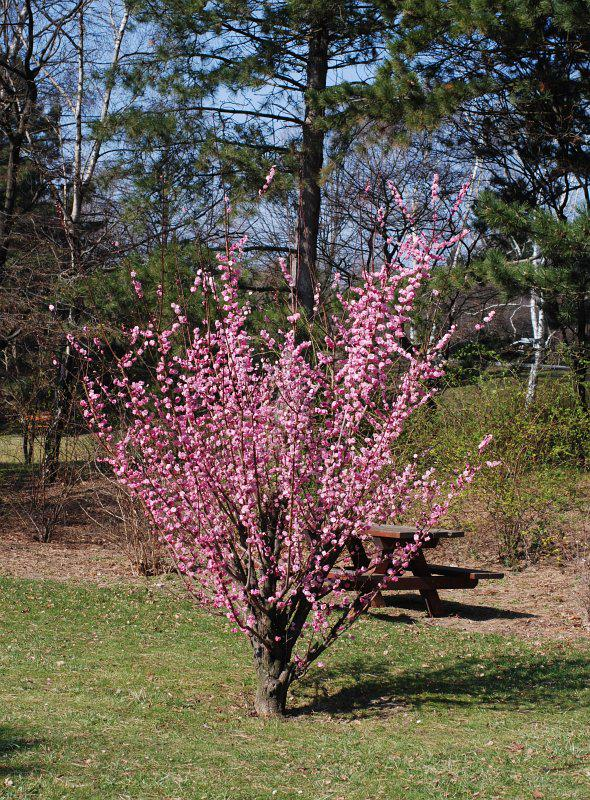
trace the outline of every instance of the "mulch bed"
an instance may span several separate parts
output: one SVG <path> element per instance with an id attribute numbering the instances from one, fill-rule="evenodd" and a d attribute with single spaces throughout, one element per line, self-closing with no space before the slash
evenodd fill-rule
<path id="1" fill-rule="evenodd" d="M 421 598 L 415 593 L 390 595 L 387 608 L 370 612 L 401 623 L 440 626 L 459 630 L 512 635 L 529 639 L 569 639 L 589 635 L 590 589 L 583 571 L 573 566 L 561 569 L 552 565 L 537 565 L 518 572 L 507 572 L 504 581 L 483 582 L 474 590 L 455 590 L 441 593 L 450 616 L 432 620 L 426 616 Z M 120 543 L 103 531 L 98 531 L 91 521 L 59 529 L 49 543 L 35 542 L 23 516 L 7 514 L 6 509 L 0 521 L 0 574 L 24 578 L 84 581 L 88 580 L 104 585 L 116 582 L 146 580 L 133 576 L 131 566 Z M 488 562 L 476 564 L 485 568 L 497 568 L 497 564 Z M 454 555 L 449 553 L 449 564 Z"/>

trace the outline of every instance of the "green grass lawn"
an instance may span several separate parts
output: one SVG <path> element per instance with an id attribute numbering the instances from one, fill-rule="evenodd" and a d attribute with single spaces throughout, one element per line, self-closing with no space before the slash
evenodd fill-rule
<path id="1" fill-rule="evenodd" d="M 59 461 L 67 462 L 74 460 L 81 460 L 91 458 L 96 454 L 96 444 L 94 438 L 89 434 L 82 434 L 78 436 L 63 436 Z M 24 458 L 22 446 L 22 437 L 16 434 L 1 434 L 0 439 L 0 465 L 11 466 L 24 465 Z M 34 444 L 33 459 L 34 463 L 38 463 L 42 454 L 43 444 L 43 437 L 38 437 Z"/>
<path id="2" fill-rule="evenodd" d="M 187 602 L 175 604 L 165 591 L 123 586 L 112 588 L 4 579 L 0 583 L 0 796 L 7 798 L 137 800 L 245 800 L 297 798 L 316 800 L 435 800 L 439 798 L 587 800 L 590 794 L 589 648 L 582 643 L 525 643 L 519 640 L 403 624 L 384 614 L 367 617 L 324 658 L 326 669 L 317 669 L 292 693 L 290 718 L 265 722 L 251 715 L 253 680 L 246 641 L 230 632 L 223 621 L 200 614 Z"/>

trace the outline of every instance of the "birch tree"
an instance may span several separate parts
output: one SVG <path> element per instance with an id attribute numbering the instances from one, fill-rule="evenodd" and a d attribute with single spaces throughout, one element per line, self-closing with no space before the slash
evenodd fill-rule
<path id="1" fill-rule="evenodd" d="M 116 85 L 122 60 L 133 57 L 134 52 L 127 42 L 130 26 L 131 8 L 118 0 L 22 0 L 2 0 L 2 48 L 0 52 L 0 133 L 5 143 L 6 163 L 0 213 L 0 284 L 7 282 L 7 268 L 10 264 L 12 304 L 22 282 L 18 274 L 40 271 L 31 251 L 28 264 L 21 252 L 17 260 L 13 239 L 19 211 L 19 178 L 24 164 L 32 165 L 42 184 L 44 197 L 51 199 L 43 224 L 30 233 L 39 240 L 42 280 L 35 274 L 36 293 L 29 303 L 51 302 L 47 294 L 59 285 L 73 288 L 78 280 L 99 266 L 109 251 L 108 239 L 110 230 L 109 208 L 96 194 L 97 179 L 119 145 L 109 120 L 127 104 L 127 95 Z M 56 364 L 53 385 L 53 417 L 46 443 L 45 460 L 50 473 L 56 469 L 64 425 L 64 410 L 70 401 L 74 360 L 68 342 L 64 337 L 55 357 Z M 59 305 L 63 324 L 73 326 L 83 313 L 83 302 L 74 288 L 66 295 L 79 298 L 73 301 L 64 296 Z M 5 343 L 18 337 L 19 328 L 9 323 L 6 313 L 1 335 Z M 50 139 L 53 147 L 39 146 L 42 138 Z"/>
<path id="2" fill-rule="evenodd" d="M 110 227 L 99 217 L 97 225 L 95 199 L 90 192 L 107 144 L 106 125 L 112 113 L 116 82 L 121 60 L 129 54 L 124 49 L 125 38 L 129 28 L 130 12 L 127 6 L 115 3 L 106 6 L 98 0 L 87 0 L 76 7 L 60 63 L 55 70 L 44 70 L 43 77 L 56 91 L 61 101 L 62 113 L 57 122 L 56 133 L 61 145 L 61 157 L 59 167 L 48 173 L 51 190 L 64 235 L 66 255 L 62 270 L 73 280 L 88 274 L 94 264 L 96 252 L 104 243 Z M 75 361 L 69 341 L 65 338 L 56 359 L 52 422 L 45 446 L 45 463 L 49 474 L 54 473 L 57 467 L 65 421 L 65 410 L 71 399 Z M 79 301 L 67 309 L 67 323 L 71 326 L 81 315 L 82 309 Z"/>

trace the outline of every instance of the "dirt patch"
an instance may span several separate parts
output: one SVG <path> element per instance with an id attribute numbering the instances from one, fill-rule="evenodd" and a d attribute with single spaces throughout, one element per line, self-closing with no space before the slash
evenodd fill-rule
<path id="1" fill-rule="evenodd" d="M 76 579 L 96 581 L 100 583 L 107 583 L 132 577 L 131 566 L 123 551 L 114 543 L 81 531 L 75 532 L 70 530 L 65 534 L 56 535 L 55 539 L 47 543 L 32 540 L 25 532 L 19 531 L 11 533 L 0 531 L 0 573 L 16 577 L 64 580 Z"/>
<path id="2" fill-rule="evenodd" d="M 486 632 L 536 639 L 570 639 L 590 635 L 590 565 L 584 556 L 590 549 L 585 546 L 578 557 L 572 557 L 565 567 L 548 564 L 533 566 L 521 571 L 505 571 L 506 577 L 501 581 L 482 581 L 475 589 L 440 592 L 449 616 L 429 620 L 419 594 L 390 593 L 387 597 L 388 607 L 370 612 L 400 623 L 441 626 L 460 630 Z M 68 501 L 67 525 L 59 526 L 50 542 L 34 541 L 35 527 L 19 507 L 18 491 L 5 498 L 0 509 L 0 574 L 26 578 L 66 580 L 89 580 L 104 584 L 122 581 L 137 581 L 125 546 L 109 524 L 107 494 L 100 495 L 105 487 L 90 481 L 79 485 Z M 494 546 L 472 533 L 462 539 L 443 542 L 432 559 L 436 563 L 503 570 L 494 560 Z M 589 530 L 575 527 L 587 539 Z"/>
<path id="3" fill-rule="evenodd" d="M 535 566 L 520 572 L 507 572 L 503 581 L 482 581 L 475 589 L 440 592 L 449 616 L 429 620 L 422 600 L 417 593 L 390 593 L 386 598 L 388 607 L 369 612 L 400 623 L 440 626 L 460 630 L 513 635 L 529 639 L 571 639 L 589 635 L 590 625 L 588 614 L 590 596 L 585 576 L 575 567 L 560 569 L 550 566 Z M 91 580 L 103 585 L 124 580 L 135 581 L 129 561 L 120 546 L 89 531 L 79 530 L 59 533 L 54 541 L 44 543 L 33 541 L 24 531 L 0 532 L 0 574 L 26 578 L 65 580 Z M 481 565 L 498 569 L 497 565 Z"/>
<path id="4" fill-rule="evenodd" d="M 370 612 L 395 620 L 405 621 L 411 624 L 431 625 L 466 631 L 512 635 L 528 639 L 550 639 L 561 640 L 590 636 L 589 601 L 587 578 L 573 567 L 561 570 L 550 566 L 535 566 L 520 572 L 506 572 L 502 581 L 482 581 L 475 589 L 446 591 L 440 593 L 449 616 L 433 619 L 426 617 L 423 602 L 418 594 L 391 594 L 385 599 L 389 607 Z"/>
<path id="5" fill-rule="evenodd" d="M 2 574 L 26 578 L 34 577 L 63 580 L 73 579 L 107 581 L 124 579 L 132 576 L 131 566 L 109 516 L 109 499 L 104 487 L 97 479 L 79 481 L 74 488 L 56 483 L 49 488 L 41 503 L 31 502 L 32 493 L 26 476 L 15 479 L 5 476 L 0 507 L 0 570 Z M 39 516 L 56 505 L 60 511 L 49 542 L 38 541 L 40 531 Z"/>
<path id="6" fill-rule="evenodd" d="M 90 580 L 106 583 L 155 574 L 154 569 L 168 571 L 172 568 L 165 550 L 146 529 L 131 525 L 136 520 L 124 498 L 116 493 L 112 483 L 100 475 L 88 470 L 89 476 L 70 485 L 57 481 L 48 485 L 41 498 L 36 496 L 34 482 L 29 475 L 0 476 L 0 573 L 27 578 L 33 577 L 62 580 Z M 52 519 L 49 540 L 45 541 L 43 519 Z"/>

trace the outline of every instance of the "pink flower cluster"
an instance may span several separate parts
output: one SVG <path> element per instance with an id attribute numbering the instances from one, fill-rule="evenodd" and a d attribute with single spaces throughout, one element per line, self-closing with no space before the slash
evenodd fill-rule
<path id="1" fill-rule="evenodd" d="M 224 612 L 236 628 L 270 651 L 280 646 L 293 674 L 300 674 L 367 606 L 375 592 L 351 593 L 333 571 L 357 540 L 369 542 L 369 523 L 411 519 L 417 527 L 416 539 L 395 556 L 381 586 L 396 581 L 456 496 L 473 478 L 480 465 L 468 463 L 449 485 L 440 483 L 432 469 L 420 470 L 417 456 L 409 463 L 397 464 L 391 455 L 409 417 L 431 399 L 444 372 L 443 352 L 453 331 L 421 350 L 410 344 L 405 333 L 433 266 L 456 237 L 446 242 L 416 232 L 401 246 L 395 261 L 362 275 L 361 284 L 341 299 L 341 310 L 320 342 L 301 337 L 299 314 L 292 311 L 284 330 L 274 336 L 266 330 L 251 333 L 247 324 L 251 308 L 238 294 L 242 241 L 218 257 L 218 277 L 200 271 L 194 282 L 208 312 L 203 323 L 192 331 L 180 307 L 173 307 L 177 320 L 166 330 L 135 328 L 128 332 L 129 346 L 110 380 L 87 377 L 84 413 L 105 445 L 109 463 L 118 481 L 143 502 L 155 529 L 169 549 L 193 596 L 202 604 Z M 133 369 L 147 353 L 155 367 L 151 381 L 136 377 Z"/>
<path id="2" fill-rule="evenodd" d="M 132 281 L 132 285 L 135 293 L 140 300 L 144 297 L 143 289 L 141 284 L 137 277 L 137 272 L 133 270 L 129 273 Z"/>
<path id="3" fill-rule="evenodd" d="M 278 166 L 274 165 L 270 168 L 269 172 L 266 176 L 264 185 L 262 187 L 259 191 L 259 196 L 262 197 L 267 192 L 271 185 L 274 179 Z"/>
<path id="4" fill-rule="evenodd" d="M 474 328 L 476 331 L 480 331 L 484 329 L 486 324 L 490 323 L 495 316 L 495 310 L 492 310 L 484 317 L 482 323 L 475 324 Z"/>

